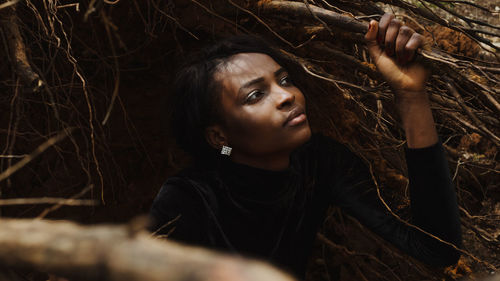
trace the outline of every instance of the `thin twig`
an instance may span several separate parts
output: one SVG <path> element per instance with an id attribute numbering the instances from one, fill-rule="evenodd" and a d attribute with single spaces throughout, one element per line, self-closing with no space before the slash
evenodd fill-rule
<path id="1" fill-rule="evenodd" d="M 57 204 L 55 205 L 45 209 L 40 215 L 38 215 L 37 219 L 41 219 L 51 212 L 52 212 L 58 209 L 63 206 L 61 204 Z M 84 195 L 94 187 L 94 185 L 92 184 L 90 184 L 77 194 L 70 197 L 70 199 L 77 199 L 83 196 Z"/>
<path id="2" fill-rule="evenodd" d="M 446 79 L 448 80 L 446 84 L 449 90 L 456 99 L 459 105 L 461 105 L 464 110 L 471 119 L 480 130 L 487 135 L 491 137 L 492 141 L 493 141 L 498 145 L 500 145 L 500 138 L 497 136 L 487 128 L 486 127 L 469 108 L 465 106 L 465 103 L 463 99 L 458 92 L 453 82 L 450 78 Z"/>
<path id="3" fill-rule="evenodd" d="M 102 10 L 101 12 L 101 17 L 105 27 L 106 32 L 109 42 L 113 57 L 114 67 L 115 79 L 114 83 L 114 87 L 110 103 L 106 112 L 105 116 L 102 122 L 102 126 L 106 124 L 111 114 L 114 104 L 119 92 L 120 78 L 120 69 L 118 60 L 110 29 L 111 24 L 110 20 Z"/>
<path id="4" fill-rule="evenodd" d="M 66 138 L 75 128 L 70 128 L 60 132 L 54 136 L 50 138 L 39 146 L 31 153 L 23 158 L 15 164 L 8 168 L 0 174 L 0 182 L 6 179 L 23 167 L 46 150 L 60 141 Z"/>
<path id="5" fill-rule="evenodd" d="M 397 280 L 401 280 L 388 265 L 384 263 L 374 256 L 367 253 L 360 253 L 350 250 L 343 246 L 335 244 L 334 242 L 329 239 L 324 235 L 318 232 L 317 237 L 320 241 L 324 243 L 329 247 L 336 250 L 340 250 L 344 252 L 349 255 L 366 257 L 387 269 Z"/>
<path id="6" fill-rule="evenodd" d="M 10 7 L 10 6 L 14 5 L 20 1 L 21 0 L 9 0 L 11 1 L 7 1 L 1 4 L 0 5 L 0 10 L 6 8 Z"/>

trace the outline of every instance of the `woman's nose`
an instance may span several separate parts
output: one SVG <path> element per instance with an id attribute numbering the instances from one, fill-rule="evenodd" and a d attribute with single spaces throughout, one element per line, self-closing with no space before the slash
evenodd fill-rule
<path id="1" fill-rule="evenodd" d="M 293 105 L 293 104 L 295 101 L 295 96 L 291 91 L 287 91 L 287 90 L 280 87 L 277 89 L 275 94 L 276 96 L 277 108 L 279 109 L 283 109 L 289 106 Z"/>

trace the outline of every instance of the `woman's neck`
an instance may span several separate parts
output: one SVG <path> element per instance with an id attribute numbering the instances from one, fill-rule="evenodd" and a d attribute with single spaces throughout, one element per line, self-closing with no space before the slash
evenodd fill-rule
<path id="1" fill-rule="evenodd" d="M 257 156 L 259 157 L 245 155 L 240 153 L 235 153 L 231 155 L 230 159 L 234 162 L 261 169 L 275 171 L 280 171 L 284 170 L 288 168 L 290 163 L 290 152 L 285 152 L 283 153 L 275 154 L 263 156 Z"/>

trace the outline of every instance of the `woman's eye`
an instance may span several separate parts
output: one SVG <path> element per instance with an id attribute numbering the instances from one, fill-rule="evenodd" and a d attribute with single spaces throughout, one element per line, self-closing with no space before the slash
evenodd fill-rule
<path id="1" fill-rule="evenodd" d="M 289 86 L 293 84 L 289 76 L 286 76 L 282 77 L 279 81 L 280 85 L 283 86 Z"/>
<path id="2" fill-rule="evenodd" d="M 258 90 L 255 90 L 251 92 L 250 93 L 247 97 L 245 101 L 246 103 L 250 103 L 255 102 L 264 94 L 263 92 Z"/>

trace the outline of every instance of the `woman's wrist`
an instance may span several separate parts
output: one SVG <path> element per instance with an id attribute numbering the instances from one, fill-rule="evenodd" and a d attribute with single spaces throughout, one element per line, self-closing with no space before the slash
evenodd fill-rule
<path id="1" fill-rule="evenodd" d="M 438 141 L 438 136 L 436 130 L 435 125 L 430 106 L 430 102 L 427 93 L 423 91 L 400 91 L 396 93 L 396 102 L 402 123 L 402 126 L 405 131 L 408 147 L 413 148 L 421 148 L 433 145 Z"/>
<path id="2" fill-rule="evenodd" d="M 394 90 L 397 103 L 429 103 L 429 100 L 428 95 L 424 89 L 423 88 L 421 89 L 414 90 L 398 89 Z"/>

